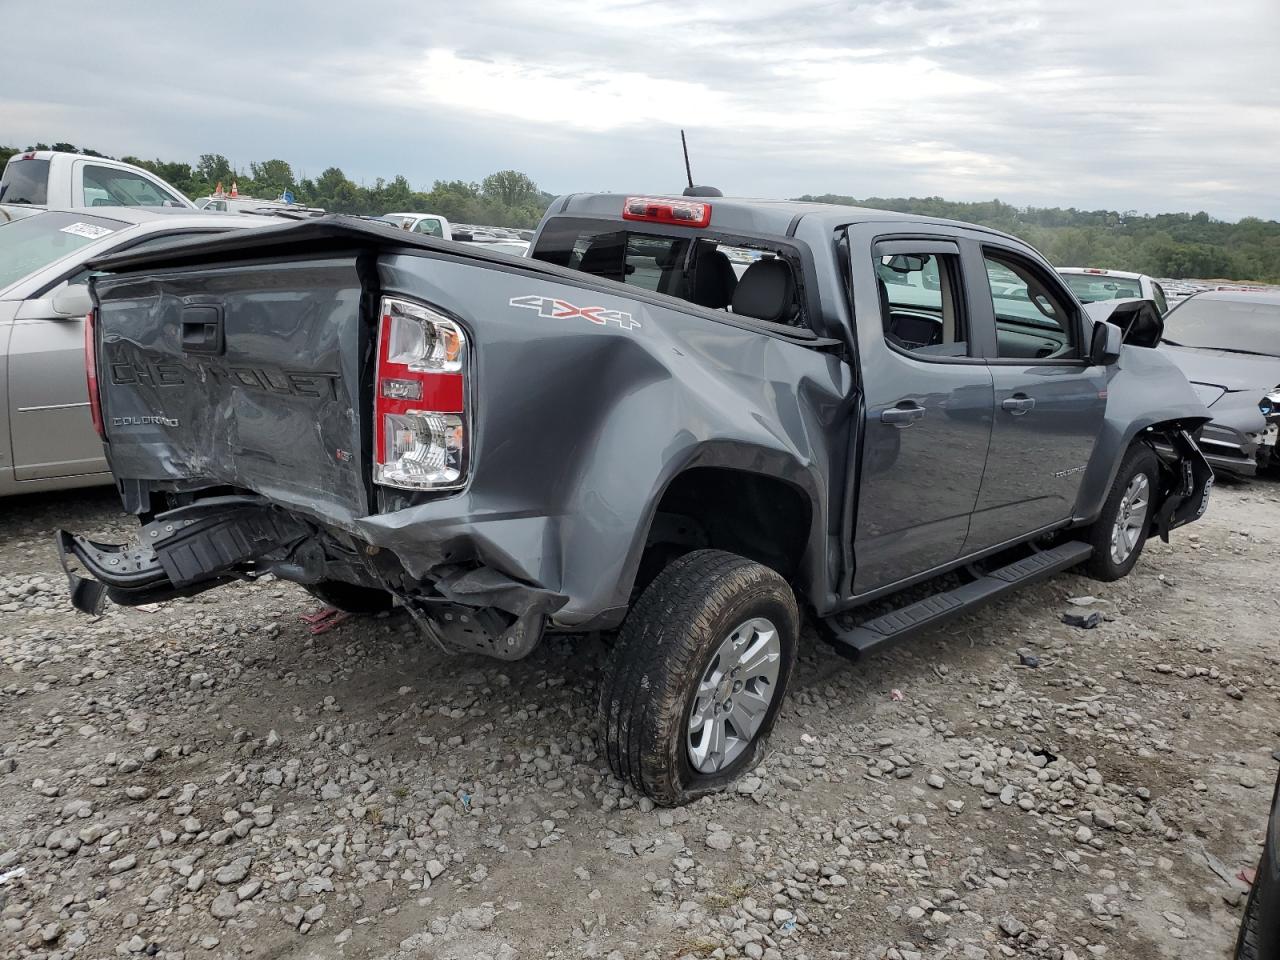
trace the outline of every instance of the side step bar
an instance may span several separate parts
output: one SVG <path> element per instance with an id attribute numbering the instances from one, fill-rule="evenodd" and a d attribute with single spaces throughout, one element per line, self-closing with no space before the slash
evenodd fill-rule
<path id="1" fill-rule="evenodd" d="M 861 656 L 940 624 L 1016 588 L 1030 584 L 1077 565 L 1088 559 L 1093 550 L 1087 543 L 1072 541 L 1032 555 L 990 572 L 969 583 L 924 599 L 853 627 L 839 625 L 836 617 L 825 618 L 823 624 L 831 640 Z"/>

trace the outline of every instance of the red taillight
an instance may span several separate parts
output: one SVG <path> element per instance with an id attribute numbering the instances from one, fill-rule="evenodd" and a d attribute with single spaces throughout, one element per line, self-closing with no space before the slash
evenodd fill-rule
<path id="1" fill-rule="evenodd" d="M 375 451 L 374 480 L 381 485 L 422 490 L 455 488 L 465 483 L 468 447 L 466 397 L 467 338 L 459 324 L 423 305 L 393 298 L 382 298 L 375 387 Z"/>
<path id="2" fill-rule="evenodd" d="M 653 222 L 697 228 L 708 227 L 711 217 L 711 204 L 700 202 L 659 198 L 627 197 L 623 209 L 623 218 L 629 220 Z"/>
<path id="3" fill-rule="evenodd" d="M 20 160 L 27 160 L 36 159 L 36 152 L 32 151 L 24 154 L 17 158 Z"/>
<path id="4" fill-rule="evenodd" d="M 85 368 L 89 407 L 93 426 L 100 439 L 105 439 L 105 433 L 101 410 L 96 364 L 96 348 L 94 326 L 95 313 L 91 310 L 86 316 L 84 323 L 84 346 Z"/>

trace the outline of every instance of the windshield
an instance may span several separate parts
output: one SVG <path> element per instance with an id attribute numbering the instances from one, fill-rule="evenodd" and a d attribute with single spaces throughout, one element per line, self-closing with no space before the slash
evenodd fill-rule
<path id="1" fill-rule="evenodd" d="M 48 159 L 24 159 L 16 157 L 9 160 L 0 179 L 0 202 L 40 205 L 47 203 L 47 185 L 50 163 Z"/>
<path id="2" fill-rule="evenodd" d="M 0 227 L 0 288 L 4 288 L 80 249 L 129 225 L 119 221 L 73 213 L 48 212 L 14 221 Z"/>
<path id="3" fill-rule="evenodd" d="M 1109 300 L 1142 297 L 1141 284 L 1139 278 L 1122 278 L 1113 276 L 1090 274 L 1075 274 L 1067 273 L 1061 275 L 1070 289 L 1082 303 L 1089 303 Z"/>
<path id="4" fill-rule="evenodd" d="M 1166 315 L 1164 339 L 1177 345 L 1280 356 L 1280 303 L 1239 299 L 1204 299 L 1196 297 L 1185 301 Z"/>

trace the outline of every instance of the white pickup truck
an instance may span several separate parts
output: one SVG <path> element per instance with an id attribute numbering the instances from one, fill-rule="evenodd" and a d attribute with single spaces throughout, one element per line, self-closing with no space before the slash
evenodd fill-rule
<path id="1" fill-rule="evenodd" d="M 194 209 L 194 204 L 172 185 L 143 169 L 117 160 L 74 153 L 40 150 L 15 154 L 9 160 L 0 179 L 0 203 L 62 208 L 109 206 L 146 206 Z"/>

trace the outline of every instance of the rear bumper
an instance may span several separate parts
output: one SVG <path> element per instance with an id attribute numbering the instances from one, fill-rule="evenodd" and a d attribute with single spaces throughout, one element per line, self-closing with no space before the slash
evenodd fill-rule
<path id="1" fill-rule="evenodd" d="M 304 585 L 338 581 L 383 590 L 399 599 L 425 633 L 443 647 L 462 652 L 480 652 L 506 660 L 526 656 L 538 643 L 550 615 L 564 603 L 563 597 L 508 577 L 491 568 L 473 565 L 441 567 L 431 579 L 412 578 L 389 551 L 348 538 L 253 495 L 214 497 L 161 513 L 142 527 L 136 544 L 101 544 L 63 530 L 57 533 L 57 545 L 74 607 L 91 615 L 100 615 L 107 598 L 120 605 L 133 606 L 197 594 L 234 579 L 252 579 L 267 573 Z"/>
<path id="2" fill-rule="evenodd" d="M 235 577 L 240 566 L 274 553 L 286 552 L 312 534 L 307 526 L 260 500 L 243 497 L 215 497 L 162 514 L 141 528 L 137 544 L 101 544 L 60 529 L 56 537 L 61 562 L 68 579 L 73 605 L 83 612 L 98 615 L 107 596 L 117 604 L 130 606 L 197 593 Z M 83 578 L 69 568 L 73 557 L 94 579 Z"/>

